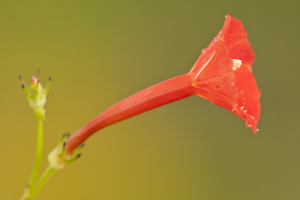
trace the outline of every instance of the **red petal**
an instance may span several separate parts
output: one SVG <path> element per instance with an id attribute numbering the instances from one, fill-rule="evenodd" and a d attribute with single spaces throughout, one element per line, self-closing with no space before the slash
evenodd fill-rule
<path id="1" fill-rule="evenodd" d="M 255 58 L 254 53 L 247 38 L 247 34 L 243 27 L 242 23 L 236 19 L 227 15 L 224 25 L 222 29 L 206 49 L 202 50 L 202 53 L 190 71 L 192 85 L 197 88 L 196 94 L 232 112 L 247 122 L 246 124 L 250 125 L 256 134 L 256 128 L 260 115 L 260 92 L 257 86 L 256 81 L 252 73 L 251 64 L 253 64 Z M 233 64 L 232 59 L 238 59 L 242 61 L 242 65 L 238 70 L 233 70 Z"/>
<path id="2" fill-rule="evenodd" d="M 236 86 L 238 91 L 238 95 L 237 104 L 235 105 L 236 111 L 234 111 L 234 113 L 244 120 L 245 120 L 248 125 L 253 128 L 254 133 L 257 133 L 257 129 L 256 127 L 260 117 L 260 107 L 261 107 L 259 99 L 261 95 L 261 93 L 257 86 L 255 77 L 254 76 L 250 67 L 245 65 L 235 71 Z"/>
<path id="3" fill-rule="evenodd" d="M 220 36 L 218 37 L 223 37 L 225 41 L 225 45 L 227 46 L 229 52 L 229 56 L 233 59 L 237 59 L 242 60 L 242 63 L 245 64 L 252 65 L 255 59 L 254 53 L 248 40 L 246 31 L 245 31 L 242 22 L 237 19 L 228 15 L 227 16 L 224 25 L 222 29 L 219 34 Z"/>

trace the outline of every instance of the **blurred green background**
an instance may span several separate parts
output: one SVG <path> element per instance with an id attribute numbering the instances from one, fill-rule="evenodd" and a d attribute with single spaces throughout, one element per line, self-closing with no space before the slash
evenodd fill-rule
<path id="1" fill-rule="evenodd" d="M 16 1 L 0 0 L 0 7 L 0 145 L 0 200 L 14 200 L 20 198 L 32 168 L 36 141 L 35 115 L 29 107 L 18 78 L 20 73 L 28 83 L 31 75 L 35 75 L 38 68 L 41 72 L 41 81 L 44 86 L 49 75 L 53 79 L 47 102 L 47 118 L 45 122 L 44 151 L 42 169 L 47 167 L 46 155 L 53 149 L 64 132 L 74 132 L 84 124 L 111 105 L 144 88 L 177 75 L 187 73 L 200 54 L 222 27 L 226 14 L 229 13 L 243 22 L 256 56 L 256 61 L 253 70 L 262 93 L 262 115 L 258 126 L 260 130 L 257 135 L 244 125 L 243 121 L 224 109 L 196 96 L 159 108 L 101 130 L 87 141 L 81 158 L 50 178 L 37 199 L 50 200 L 83 199 L 98 200 L 168 200 L 196 199 L 211 200 L 267 200 L 300 199 L 300 154 L 299 116 L 300 106 L 299 79 L 300 69 L 295 58 L 299 58 L 300 2 L 295 0 L 276 1 L 198 1 L 64 1 Z"/>

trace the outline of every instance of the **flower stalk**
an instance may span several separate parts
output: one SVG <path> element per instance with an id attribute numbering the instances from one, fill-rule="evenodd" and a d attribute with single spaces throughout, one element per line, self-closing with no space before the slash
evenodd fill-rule
<path id="1" fill-rule="evenodd" d="M 46 112 L 45 107 L 46 101 L 46 97 L 50 84 L 51 79 L 50 77 L 47 85 L 44 89 L 38 79 L 33 76 L 32 76 L 30 85 L 28 86 L 26 85 L 21 76 L 19 76 L 19 77 L 22 82 L 22 88 L 28 100 L 30 107 L 34 110 L 36 118 L 37 134 L 37 143 L 34 163 L 33 167 L 28 183 L 25 188 L 25 190 L 21 199 L 22 200 L 29 200 L 33 198 L 33 193 L 38 176 L 41 161 L 43 145 L 43 122 L 45 118 L 45 114 Z"/>
<path id="2" fill-rule="evenodd" d="M 43 144 L 43 121 L 39 118 L 37 118 L 37 140 L 36 153 L 34 162 L 34 166 L 32 170 L 32 174 L 31 175 L 28 183 L 29 185 L 29 192 L 30 194 L 33 190 L 35 183 L 37 179 L 40 166 L 42 154 Z"/>
<path id="3" fill-rule="evenodd" d="M 29 198 L 32 198 L 36 196 L 39 192 L 48 179 L 55 171 L 55 169 L 50 166 L 48 166 L 44 173 L 42 175 L 40 179 L 36 185 L 34 189 L 31 193 L 31 197 Z"/>

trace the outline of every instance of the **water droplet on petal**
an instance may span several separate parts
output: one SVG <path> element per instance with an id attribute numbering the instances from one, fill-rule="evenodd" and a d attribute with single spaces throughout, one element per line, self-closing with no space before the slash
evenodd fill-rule
<path id="1" fill-rule="evenodd" d="M 217 84 L 215 87 L 214 85 L 214 90 L 217 90 L 215 91 L 219 90 L 219 86 Z"/>
<path id="2" fill-rule="evenodd" d="M 257 133 L 259 130 L 259 128 L 256 128 Z"/>

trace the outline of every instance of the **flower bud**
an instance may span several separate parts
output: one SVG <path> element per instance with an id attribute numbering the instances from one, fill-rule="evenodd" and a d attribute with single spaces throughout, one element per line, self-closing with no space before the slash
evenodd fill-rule
<path id="1" fill-rule="evenodd" d="M 43 87 L 39 80 L 34 76 L 31 77 L 31 81 L 29 86 L 26 86 L 20 75 L 20 78 L 22 82 L 22 87 L 26 95 L 29 102 L 30 107 L 33 109 L 36 114 L 37 118 L 44 120 L 45 118 L 45 110 L 46 98 L 48 90 L 50 85 L 50 79 L 51 81 L 50 77 L 46 87 L 44 89 Z"/>

